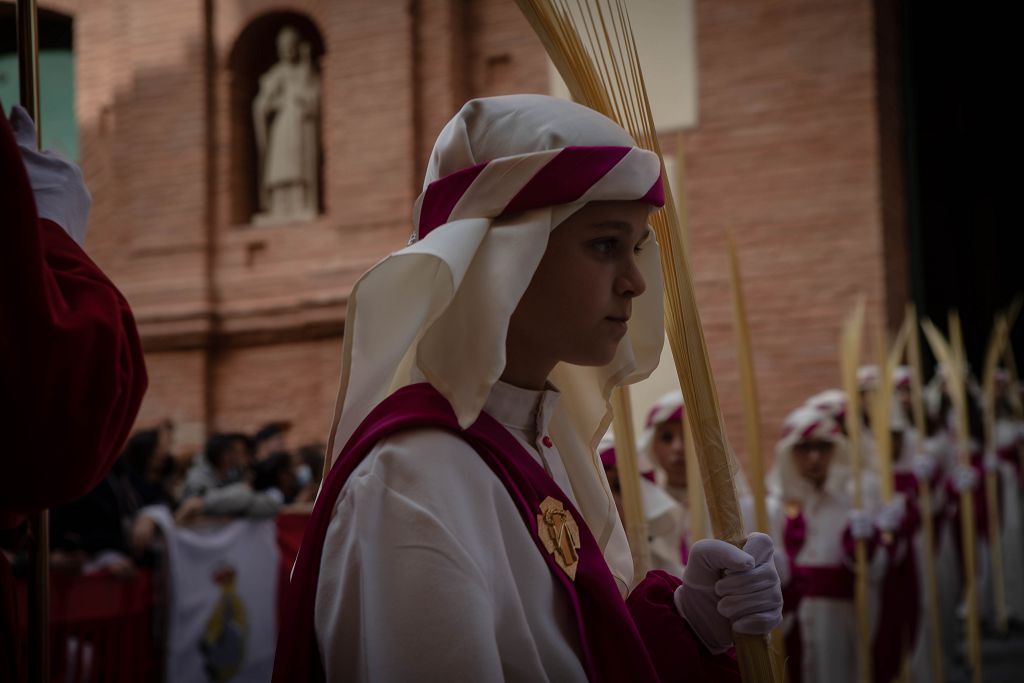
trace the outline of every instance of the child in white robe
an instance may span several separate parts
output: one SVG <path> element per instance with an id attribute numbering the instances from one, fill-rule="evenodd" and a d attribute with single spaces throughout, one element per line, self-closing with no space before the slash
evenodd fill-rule
<path id="1" fill-rule="evenodd" d="M 753 534 L 747 544 L 750 554 L 713 539 L 692 551 L 701 561 L 687 568 L 682 585 L 664 573 L 635 578 L 624 534 L 595 447 L 610 421 L 609 396 L 615 385 L 643 379 L 655 368 L 663 339 L 658 254 L 646 223 L 651 206 L 660 204 L 660 162 L 611 121 L 579 105 L 543 96 L 523 95 L 472 100 L 442 131 L 429 162 L 423 192 L 416 204 L 414 241 L 365 274 L 350 294 L 338 405 L 328 450 L 334 465 L 325 479 L 293 575 L 274 679 L 302 678 L 340 680 L 583 680 L 626 675 L 637 680 L 693 676 L 734 680 L 735 670 L 724 658 L 734 630 L 764 635 L 777 623 L 782 604 L 768 537 Z M 625 596 L 651 585 L 656 582 L 669 617 L 653 635 Z M 413 426 L 420 413 L 431 416 L 425 427 L 386 432 L 390 419 Z M 550 491 L 538 509 L 525 510 L 533 491 Z M 672 647 L 651 649 L 666 629 L 673 635 Z M 418 413 L 400 407 L 411 398 Z"/>

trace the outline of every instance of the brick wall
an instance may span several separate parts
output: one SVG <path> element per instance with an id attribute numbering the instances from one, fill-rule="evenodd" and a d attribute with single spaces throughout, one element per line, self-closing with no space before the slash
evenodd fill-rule
<path id="1" fill-rule="evenodd" d="M 376 260 L 404 243 L 425 159 L 441 127 L 468 96 L 548 91 L 547 61 L 528 26 L 510 0 L 323 0 L 214 2 L 209 17 L 200 1 L 92 0 L 87 3 L 68 0 L 52 5 L 74 15 L 83 164 L 95 201 L 88 249 L 121 286 L 135 309 L 149 352 L 152 381 L 140 424 L 168 415 L 188 425 L 182 443 L 210 428 L 251 429 L 267 419 L 286 418 L 296 422 L 296 441 L 324 438 L 333 405 L 346 296 L 355 278 Z M 766 446 L 773 442 L 783 415 L 810 393 L 838 382 L 836 349 L 840 322 L 859 293 L 867 295 L 871 320 L 881 316 L 885 302 L 872 3 L 867 0 L 736 0 L 726 3 L 702 0 L 697 3 L 699 127 L 685 133 L 687 190 L 696 286 L 732 442 L 741 449 L 739 402 L 724 235 L 729 228 L 739 243 L 760 383 Z M 245 27 L 260 16 L 284 9 L 301 13 L 314 23 L 324 42 L 323 124 L 325 157 L 325 214 L 311 224 L 258 228 L 238 223 L 234 214 L 229 54 Z"/>
<path id="2" fill-rule="evenodd" d="M 697 294 L 732 444 L 742 450 L 742 420 L 735 356 L 725 231 L 732 230 L 740 253 L 758 379 L 765 447 L 775 443 L 783 416 L 813 392 L 838 385 L 838 339 L 842 322 L 859 294 L 867 296 L 869 324 L 880 322 L 884 309 L 879 165 L 872 3 L 865 0 L 759 2 L 755 0 L 725 3 L 698 1 L 699 127 L 686 135 L 686 172 Z"/>

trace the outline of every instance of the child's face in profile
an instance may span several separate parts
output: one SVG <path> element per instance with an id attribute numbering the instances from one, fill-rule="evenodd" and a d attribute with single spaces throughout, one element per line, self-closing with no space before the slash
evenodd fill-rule
<path id="1" fill-rule="evenodd" d="M 638 256 L 651 236 L 648 224 L 649 205 L 638 201 L 590 202 L 552 232 L 544 255 L 510 322 L 507 347 L 510 361 L 546 366 L 544 376 L 560 361 L 585 366 L 600 366 L 610 362 L 627 330 L 632 308 L 632 299 L 645 291 L 646 284 L 638 266 Z"/>

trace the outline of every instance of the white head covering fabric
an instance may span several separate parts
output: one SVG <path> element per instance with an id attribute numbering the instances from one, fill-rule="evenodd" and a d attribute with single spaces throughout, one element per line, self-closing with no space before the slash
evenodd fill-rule
<path id="1" fill-rule="evenodd" d="M 895 367 L 892 378 L 892 383 L 894 388 L 906 388 L 910 387 L 912 378 L 911 368 L 905 364 Z"/>
<path id="2" fill-rule="evenodd" d="M 820 440 L 832 443 L 835 447 L 833 458 L 824 487 L 828 492 L 839 493 L 845 491 L 847 478 L 849 474 L 849 460 L 847 442 L 837 422 L 827 413 L 812 406 L 805 405 L 791 412 L 784 421 L 782 435 L 775 448 L 776 461 L 768 478 L 770 488 L 784 501 L 799 502 L 805 500 L 814 490 L 813 485 L 799 474 L 792 456 L 793 447 L 801 441 Z"/>
<path id="3" fill-rule="evenodd" d="M 859 390 L 863 392 L 868 391 L 873 391 L 878 388 L 880 379 L 880 370 L 878 365 L 863 365 L 857 369 L 857 381 Z"/>
<path id="4" fill-rule="evenodd" d="M 653 450 L 657 429 L 662 424 L 671 419 L 682 421 L 685 416 L 684 398 L 680 390 L 669 392 L 660 397 L 649 409 L 644 425 L 644 429 L 639 440 L 638 455 L 641 461 L 641 465 L 650 468 L 656 467 L 657 462 Z"/>
<path id="5" fill-rule="evenodd" d="M 449 402 L 464 429 L 475 421 L 505 366 L 505 346 L 509 320 L 545 252 L 550 232 L 590 200 L 641 200 L 661 205 L 661 164 L 656 154 L 636 147 L 633 138 L 608 118 L 577 104 L 541 95 L 515 95 L 471 100 L 442 130 L 429 160 L 423 190 L 414 207 L 413 243 L 383 259 L 356 283 L 349 298 L 339 394 L 327 452 L 332 463 L 369 411 L 396 390 L 425 377 Z M 645 293 L 633 300 L 630 327 L 611 363 L 603 367 L 557 366 L 550 378 L 563 395 L 550 424 L 550 434 L 562 457 L 581 513 L 601 546 L 612 572 L 627 586 L 634 575 L 628 547 L 595 447 L 610 422 L 609 394 L 616 385 L 633 383 L 647 377 L 658 364 L 663 341 L 662 294 L 658 247 L 652 242 L 638 257 L 638 265 L 648 285 Z"/>
<path id="6" fill-rule="evenodd" d="M 805 406 L 813 408 L 828 415 L 834 420 L 841 425 L 845 418 L 847 398 L 846 392 L 839 389 L 828 389 L 812 396 L 806 400 Z"/>
<path id="7" fill-rule="evenodd" d="M 648 534 L 653 535 L 660 535 L 674 528 L 678 523 L 678 519 L 681 512 L 678 503 L 660 487 L 655 483 L 647 478 L 652 472 L 641 464 L 639 468 L 639 485 L 641 496 L 641 503 L 648 526 Z M 615 466 L 616 461 L 615 444 L 615 437 L 613 431 L 609 429 L 599 443 L 598 452 L 602 461 L 602 465 L 606 467 Z"/>

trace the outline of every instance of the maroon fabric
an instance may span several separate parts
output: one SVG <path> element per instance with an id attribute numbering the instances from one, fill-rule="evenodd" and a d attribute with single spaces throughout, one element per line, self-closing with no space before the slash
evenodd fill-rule
<path id="1" fill-rule="evenodd" d="M 916 641 L 920 608 L 918 578 L 915 555 L 908 536 L 899 535 L 887 549 L 889 553 L 889 567 L 882 583 L 880 599 L 878 625 L 873 641 L 873 678 L 876 683 L 887 683 L 898 677 L 904 656 L 912 652 Z"/>
<path id="2" fill-rule="evenodd" d="M 301 546 L 303 536 L 309 520 L 309 513 L 282 513 L 277 515 L 275 519 L 275 534 L 279 553 L 278 574 L 277 619 L 278 623 L 282 623 L 286 594 L 284 588 L 288 583 L 292 567 Z"/>
<path id="3" fill-rule="evenodd" d="M 323 545 L 335 503 L 348 477 L 377 442 L 403 430 L 426 428 L 446 430 L 466 440 L 504 484 L 571 607 L 578 630 L 582 663 L 591 681 L 659 681 L 653 660 L 603 558 L 600 548 L 582 518 L 551 478 L 501 425 L 485 413 L 467 430 L 461 430 L 448 402 L 427 383 L 401 388 L 375 408 L 351 437 L 325 480 L 313 510 L 292 576 L 278 642 L 274 681 L 320 681 L 325 677 L 316 643 L 314 620 L 315 597 Z M 543 547 L 536 532 L 536 515 L 541 501 L 549 495 L 561 500 L 579 524 L 581 545 L 575 582 L 570 580 Z M 677 634 L 683 639 L 673 645 L 680 652 L 695 652 L 694 636 L 688 630 Z M 733 664 L 729 657 L 708 657 L 708 667 L 717 666 L 727 680 Z M 687 658 L 679 658 L 676 665 L 684 669 L 696 665 Z"/>
<path id="4" fill-rule="evenodd" d="M 8 121 L 0 115 L 0 205 L 3 215 L 4 246 L 0 251 L 0 353 L 0 406 L 6 423 L 4 476 L 0 477 L 0 525 L 10 526 L 14 515 L 66 503 L 83 496 L 99 482 L 115 460 L 133 424 L 147 383 L 142 350 L 129 306 L 113 284 L 57 224 L 37 218 L 32 190 Z"/>
<path id="5" fill-rule="evenodd" d="M 807 527 L 805 519 L 801 511 L 794 515 L 787 515 L 783 532 L 783 545 L 786 553 L 792 564 L 806 541 L 807 535 Z"/>
<path id="6" fill-rule="evenodd" d="M 790 583 L 795 585 L 795 594 L 799 600 L 806 597 L 842 600 L 852 600 L 854 596 L 854 573 L 845 566 L 806 566 L 794 565 L 791 570 L 792 576 Z"/>
<path id="7" fill-rule="evenodd" d="M 8 120 L 0 113 L 0 216 L 3 228 L 3 246 L 0 250 L 0 379 L 0 412 L 5 420 L 3 474 L 0 478 L 0 530 L 18 528 L 27 513 L 70 502 L 84 495 L 102 479 L 115 460 L 133 424 L 147 383 L 142 350 L 129 306 L 113 284 L 57 224 L 38 218 L 32 189 Z M 10 599 L 0 600 L 0 633 L 13 633 L 15 615 Z M 17 680 L 13 661 L 0 645 L 0 679 Z M 0 593 L 10 596 L 10 577 L 5 563 L 0 569 Z"/>
<path id="8" fill-rule="evenodd" d="M 714 656 L 701 645 L 685 620 L 681 619 L 674 605 L 674 592 L 682 583 L 680 579 L 660 570 L 655 570 L 648 573 L 644 580 L 632 592 L 627 599 L 626 604 L 643 640 L 660 679 L 663 683 L 720 680 L 740 680 L 738 668 L 732 654 L 725 656 Z M 680 666 L 680 662 L 686 662 L 687 666 Z"/>
<path id="9" fill-rule="evenodd" d="M 5 553 L 0 552 L 0 681 L 20 682 L 27 678 L 27 672 L 24 660 L 25 649 L 13 635 L 21 621 L 21 617 L 15 592 L 15 581 L 10 564 Z"/>

